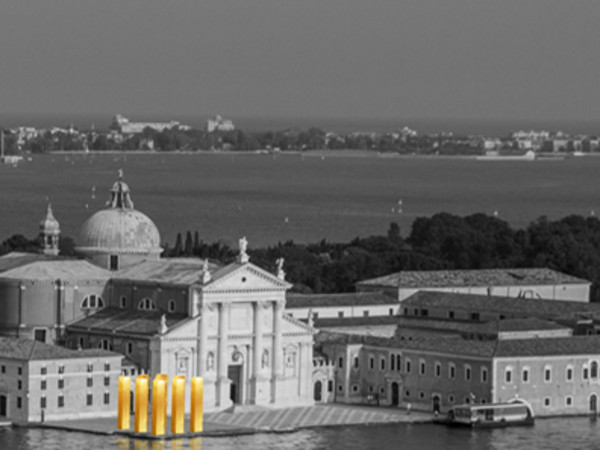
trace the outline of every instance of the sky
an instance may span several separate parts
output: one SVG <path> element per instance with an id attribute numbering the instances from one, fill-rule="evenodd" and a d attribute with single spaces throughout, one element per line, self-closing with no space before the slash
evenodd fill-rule
<path id="1" fill-rule="evenodd" d="M 588 120 L 600 120 L 600 2 L 596 0 L 322 0 L 22 0 L 3 3 L 0 15 L 0 114 L 124 114 L 131 117 L 209 116 L 218 113 L 232 117 L 321 117 Z"/>

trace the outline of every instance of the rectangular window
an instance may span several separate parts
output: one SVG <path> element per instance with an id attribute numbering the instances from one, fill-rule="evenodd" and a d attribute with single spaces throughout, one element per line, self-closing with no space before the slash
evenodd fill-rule
<path id="1" fill-rule="evenodd" d="M 88 377 L 87 380 L 87 387 L 93 387 L 93 379 L 92 377 Z"/>
<path id="2" fill-rule="evenodd" d="M 370 311 L 367 310 L 363 311 L 363 315 L 364 317 L 368 317 L 369 316 L 369 312 Z"/>
<path id="3" fill-rule="evenodd" d="M 1 373 L 6 373 L 6 367 L 7 366 L 3 365 L 1 367 Z"/>
<path id="4" fill-rule="evenodd" d="M 343 311 L 339 311 L 338 314 L 338 318 L 342 318 L 344 317 L 344 313 Z"/>
<path id="5" fill-rule="evenodd" d="M 566 375 L 566 380 L 568 381 L 572 381 L 573 377 L 573 369 L 571 368 L 567 368 Z"/>
<path id="6" fill-rule="evenodd" d="M 572 399 L 573 401 L 572 397 L 569 396 L 565 398 L 565 402 L 566 406 L 572 406 Z"/>
<path id="7" fill-rule="evenodd" d="M 586 380 L 589 378 L 589 369 L 586 367 L 584 367 L 583 372 L 583 379 Z"/>
<path id="8" fill-rule="evenodd" d="M 478 313 L 471 313 L 471 320 L 478 321 L 480 320 L 480 314 Z"/>
<path id="9" fill-rule="evenodd" d="M 47 369 L 46 367 L 42 367 L 40 371 L 41 375 L 46 375 L 47 373 Z"/>
<path id="10" fill-rule="evenodd" d="M 385 358 L 381 358 L 380 361 L 380 369 L 381 371 L 385 371 L 386 363 L 386 362 Z"/>
<path id="11" fill-rule="evenodd" d="M 41 409 L 45 409 L 46 407 L 46 397 L 44 396 L 43 395 L 40 399 L 40 407 Z"/>
<path id="12" fill-rule="evenodd" d="M 482 367 L 481 372 L 481 381 L 482 383 L 486 383 L 488 378 L 488 372 L 486 367 Z"/>
<path id="13" fill-rule="evenodd" d="M 109 363 L 105 363 L 104 366 L 104 370 L 106 371 L 110 371 L 110 365 Z"/>
<path id="14" fill-rule="evenodd" d="M 394 355 L 390 355 L 390 363 L 391 371 L 394 371 L 395 369 L 395 359 Z"/>
<path id="15" fill-rule="evenodd" d="M 115 271 L 119 269 L 119 264 L 118 255 L 110 255 L 110 270 Z"/>
<path id="16" fill-rule="evenodd" d="M 505 373 L 505 382 L 508 383 L 512 383 L 512 371 L 511 369 L 507 369 Z M 523 373 L 525 376 L 525 371 Z"/>
<path id="17" fill-rule="evenodd" d="M 453 364 L 449 366 L 449 377 L 450 379 L 454 379 L 456 375 L 456 370 L 454 365 Z"/>
<path id="18" fill-rule="evenodd" d="M 548 407 L 551 406 L 551 399 L 549 397 L 545 397 L 547 398 L 544 398 L 544 406 Z"/>
<path id="19" fill-rule="evenodd" d="M 398 355 L 396 355 L 396 367 L 398 372 L 402 371 L 401 370 L 401 357 L 398 353 Z"/>
<path id="20" fill-rule="evenodd" d="M 441 364 L 437 363 L 436 362 L 435 369 L 435 375 L 436 377 L 440 377 L 441 375 Z"/>
<path id="21" fill-rule="evenodd" d="M 108 393 L 104 393 L 104 404 L 107 405 L 110 403 L 110 394 Z"/>
<path id="22" fill-rule="evenodd" d="M 59 396 L 58 397 L 58 407 L 60 408 L 64 407 L 64 397 L 65 396 L 61 395 Z"/>
<path id="23" fill-rule="evenodd" d="M 420 361 L 420 367 L 419 369 L 420 375 L 425 375 L 426 369 L 426 365 L 425 361 Z"/>
<path id="24" fill-rule="evenodd" d="M 20 380 L 18 380 L 17 384 L 18 390 L 21 390 L 22 388 L 22 381 Z"/>
<path id="25" fill-rule="evenodd" d="M 20 409 L 22 408 L 22 399 L 21 397 L 17 397 L 17 408 Z"/>
<path id="26" fill-rule="evenodd" d="M 357 369 L 358 369 L 359 365 L 359 358 L 355 356 L 353 362 L 354 368 Z"/>
<path id="27" fill-rule="evenodd" d="M 338 362 L 338 366 L 339 368 L 343 368 L 343 357 L 339 357 Z"/>
<path id="28" fill-rule="evenodd" d="M 527 369 L 523 369 L 522 374 L 522 382 L 524 383 L 528 383 L 529 381 L 529 370 Z"/>
<path id="29" fill-rule="evenodd" d="M 333 390 L 333 382 L 332 380 L 328 380 L 328 392 L 332 392 Z"/>
<path id="30" fill-rule="evenodd" d="M 389 315 L 392 316 L 394 315 L 394 311 L 393 308 L 390 308 L 389 311 Z"/>
<path id="31" fill-rule="evenodd" d="M 465 369 L 465 379 L 466 381 L 470 381 L 471 379 L 471 368 L 468 366 L 466 366 Z"/>
<path id="32" fill-rule="evenodd" d="M 448 313 L 448 317 L 449 319 L 453 319 L 455 318 L 455 314 L 454 311 L 449 311 Z"/>
<path id="33" fill-rule="evenodd" d="M 18 367 L 18 375 L 22 375 L 22 367 Z"/>
<path id="34" fill-rule="evenodd" d="M 64 365 L 60 365 L 58 368 L 58 373 L 60 374 L 64 374 L 65 368 L 65 366 Z"/>
<path id="35" fill-rule="evenodd" d="M 40 389 L 42 390 L 46 390 L 47 384 L 46 380 L 42 380 L 41 383 Z"/>
<path id="36" fill-rule="evenodd" d="M 86 402 L 87 406 L 92 406 L 93 404 L 93 395 L 91 394 L 87 394 L 86 398 Z"/>
<path id="37" fill-rule="evenodd" d="M 407 360 L 405 364 L 406 364 L 406 369 L 406 373 L 410 373 L 411 371 L 411 361 L 409 360 Z"/>
<path id="38" fill-rule="evenodd" d="M 374 368 L 374 359 L 373 357 L 369 357 L 369 367 L 372 371 Z"/>
<path id="39" fill-rule="evenodd" d="M 93 372 L 93 364 L 88 364 L 87 367 L 87 372 Z"/>
<path id="40" fill-rule="evenodd" d="M 544 371 L 544 381 L 548 382 L 551 381 L 551 370 L 550 368 L 546 368 Z"/>
<path id="41" fill-rule="evenodd" d="M 59 379 L 58 382 L 58 389 L 63 389 L 64 387 L 64 379 Z"/>
<path id="42" fill-rule="evenodd" d="M 420 312 L 422 317 L 427 317 L 428 315 L 428 309 L 421 309 L 421 311 Z"/>

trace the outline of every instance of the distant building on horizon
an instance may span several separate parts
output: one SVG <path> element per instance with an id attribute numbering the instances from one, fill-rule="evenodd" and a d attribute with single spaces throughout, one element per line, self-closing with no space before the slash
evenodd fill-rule
<path id="1" fill-rule="evenodd" d="M 177 128 L 185 130 L 190 129 L 190 127 L 179 123 L 178 121 L 162 122 L 132 122 L 127 118 L 120 114 L 117 114 L 114 118 L 110 128 L 124 134 L 133 134 L 142 133 L 145 128 L 150 128 L 156 131 L 161 132 L 167 129 Z"/>
<path id="2" fill-rule="evenodd" d="M 216 115 L 215 117 L 207 120 L 206 127 L 207 132 L 220 131 L 232 131 L 236 129 L 233 123 L 230 119 L 224 119 L 221 115 Z"/>

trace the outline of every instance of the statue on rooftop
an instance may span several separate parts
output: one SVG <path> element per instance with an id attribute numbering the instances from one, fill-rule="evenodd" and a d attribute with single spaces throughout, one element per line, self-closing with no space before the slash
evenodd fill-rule
<path id="1" fill-rule="evenodd" d="M 161 317 L 160 321 L 159 332 L 162 334 L 166 334 L 168 330 L 166 318 L 166 316 L 164 313 Z"/>
<path id="2" fill-rule="evenodd" d="M 248 242 L 245 236 L 240 239 L 239 240 L 239 249 L 238 262 L 242 264 L 247 262 L 249 261 L 249 257 L 247 253 Z"/>
<path id="3" fill-rule="evenodd" d="M 285 261 L 283 257 L 281 257 L 276 260 L 277 270 L 276 275 L 279 279 L 284 280 L 286 275 L 284 270 L 283 269 L 284 261 Z"/>

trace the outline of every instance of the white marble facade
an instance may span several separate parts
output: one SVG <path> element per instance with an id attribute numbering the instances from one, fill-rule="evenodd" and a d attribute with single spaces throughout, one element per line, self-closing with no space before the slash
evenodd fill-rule
<path id="1" fill-rule="evenodd" d="M 312 387 L 313 335 L 312 328 L 284 314 L 285 306 L 285 293 L 290 285 L 281 279 L 248 262 L 242 263 L 238 262 L 215 272 L 212 280 L 201 286 L 193 286 L 189 297 L 192 303 L 189 319 L 175 327 L 155 336 L 151 343 L 151 377 L 157 373 L 166 373 L 170 378 L 175 375 L 185 375 L 187 380 L 194 376 L 203 376 L 205 380 L 205 397 L 204 402 L 206 410 L 222 410 L 237 404 L 246 405 L 250 404 L 267 406 L 304 405 L 313 403 Z"/>

